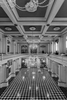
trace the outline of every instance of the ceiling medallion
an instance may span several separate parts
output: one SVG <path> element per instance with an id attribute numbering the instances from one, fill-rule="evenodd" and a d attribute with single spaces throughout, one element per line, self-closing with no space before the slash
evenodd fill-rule
<path id="1" fill-rule="evenodd" d="M 60 30 L 60 27 L 56 27 L 52 30 L 56 31 Z"/>
<path id="2" fill-rule="evenodd" d="M 38 6 L 39 7 L 44 8 L 42 7 L 46 7 L 51 4 L 54 0 L 50 1 L 48 4 L 44 5 L 41 4 L 43 4 L 48 0 L 42 0 L 42 2 L 39 2 L 39 0 L 31 0 L 28 2 L 27 3 L 24 7 L 20 7 L 16 2 L 16 0 L 7 0 L 7 1 L 11 7 L 12 8 L 16 7 L 18 9 L 21 11 L 24 11 L 33 12 L 37 11 Z"/>
<path id="3" fill-rule="evenodd" d="M 10 31 L 13 29 L 9 27 L 5 27 L 5 30 Z"/>
<path id="4" fill-rule="evenodd" d="M 35 31 L 37 29 L 35 27 L 31 27 L 29 28 L 31 31 Z"/>

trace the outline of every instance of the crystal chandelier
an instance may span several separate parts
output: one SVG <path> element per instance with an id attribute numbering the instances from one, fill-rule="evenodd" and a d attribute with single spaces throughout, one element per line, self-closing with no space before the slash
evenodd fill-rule
<path id="1" fill-rule="evenodd" d="M 38 7 L 42 7 L 40 8 L 46 7 L 51 4 L 54 0 L 50 0 L 52 1 L 48 3 L 49 4 L 43 5 L 41 4 L 43 4 L 48 0 L 42 0 L 44 1 L 40 2 L 37 0 L 30 0 L 24 7 L 20 7 L 16 2 L 18 0 L 7 0 L 7 2 L 8 2 L 10 7 L 13 8 L 15 7 L 21 11 L 36 12 L 34 11 L 36 11 Z"/>

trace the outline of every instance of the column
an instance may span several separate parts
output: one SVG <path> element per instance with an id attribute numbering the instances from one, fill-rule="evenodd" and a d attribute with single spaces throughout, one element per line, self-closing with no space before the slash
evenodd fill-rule
<path id="1" fill-rule="evenodd" d="M 48 43 L 48 54 L 50 52 L 49 48 L 50 48 Z"/>
<path id="2" fill-rule="evenodd" d="M 67 66 L 65 66 L 66 76 L 65 74 L 66 78 L 66 88 L 67 86 Z"/>
<path id="3" fill-rule="evenodd" d="M 19 72 L 19 59 L 17 59 L 16 62 L 16 72 Z"/>
<path id="4" fill-rule="evenodd" d="M 58 77 L 58 66 L 56 62 L 52 61 L 51 71 L 52 73 L 52 77 Z"/>
<path id="5" fill-rule="evenodd" d="M 7 78 L 6 71 L 6 64 L 2 64 L 4 65 L 0 66 L 0 88 L 5 87 L 9 86 L 8 85 L 8 83 L 6 79 Z"/>
<path id="6" fill-rule="evenodd" d="M 15 47 L 16 45 L 14 41 L 14 55 L 16 53 L 15 49 L 17 48 Z"/>
<path id="7" fill-rule="evenodd" d="M 7 78 L 7 82 L 8 81 L 13 77 L 15 77 L 14 68 L 14 64 L 13 60 L 8 61 L 7 63 L 9 74 Z"/>
<path id="8" fill-rule="evenodd" d="M 63 87 L 67 87 L 66 80 L 66 67 L 62 65 L 59 65 L 59 73 L 58 77 L 59 75 L 58 85 Z"/>
<path id="9" fill-rule="evenodd" d="M 16 68 L 15 59 L 12 63 L 12 72 L 14 73 L 14 77 L 15 75 L 16 70 L 15 66 Z"/>
<path id="10" fill-rule="evenodd" d="M 47 68 L 48 66 L 48 71 L 51 72 L 51 66 L 50 62 L 51 64 L 50 59 L 48 59 L 48 64 Z"/>
<path id="11" fill-rule="evenodd" d="M 15 77 L 15 69 L 14 71 L 15 66 L 14 61 L 12 61 L 11 72 L 11 76 L 14 77 Z"/>
<path id="12" fill-rule="evenodd" d="M 20 70 L 21 66 L 21 58 L 19 58 L 19 66 L 18 66 Z"/>
<path id="13" fill-rule="evenodd" d="M 29 55 L 30 53 L 30 44 L 29 46 Z"/>

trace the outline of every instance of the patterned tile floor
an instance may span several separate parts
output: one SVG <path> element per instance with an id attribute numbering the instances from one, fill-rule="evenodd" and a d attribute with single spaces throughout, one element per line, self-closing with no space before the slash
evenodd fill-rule
<path id="1" fill-rule="evenodd" d="M 11 83 L 2 94 L 0 97 L 0 100 L 66 100 L 66 98 L 62 91 L 60 89 L 51 77 L 49 73 L 44 69 L 30 68 L 31 69 L 24 68 L 23 67 L 19 73 Z"/>

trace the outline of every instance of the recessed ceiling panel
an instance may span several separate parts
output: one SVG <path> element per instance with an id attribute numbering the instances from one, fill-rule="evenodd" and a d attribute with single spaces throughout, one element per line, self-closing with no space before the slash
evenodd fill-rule
<path id="1" fill-rule="evenodd" d="M 36 11 L 34 12 L 22 11 L 21 11 L 16 8 L 16 9 L 18 13 L 19 17 L 45 17 L 47 7 L 42 8 L 44 7 L 42 7 L 38 7 Z M 17 4 L 22 7 L 23 7 L 28 3 L 31 1 L 29 0 L 17 0 Z M 43 4 L 41 5 L 43 6 L 44 6 L 44 5 L 49 3 L 49 0 L 45 0 L 47 1 Z M 44 0 L 39 0 L 39 2 L 42 2 Z"/>
<path id="2" fill-rule="evenodd" d="M 23 26 L 25 31 L 28 32 L 40 32 L 42 27 L 43 26 L 38 25 L 40 26 Z"/>
<path id="3" fill-rule="evenodd" d="M 14 26 L 0 26 L 0 30 L 1 29 L 6 32 L 11 32 L 18 31 L 16 27 Z"/>
<path id="4" fill-rule="evenodd" d="M 0 18 L 8 18 L 7 14 L 5 12 L 2 8 L 1 6 L 0 9 Z"/>
<path id="5" fill-rule="evenodd" d="M 47 31 L 48 32 L 60 32 L 66 28 L 67 26 L 50 26 Z"/>
<path id="6" fill-rule="evenodd" d="M 64 0 L 64 2 L 57 14 L 56 17 L 67 18 L 67 0 Z"/>

